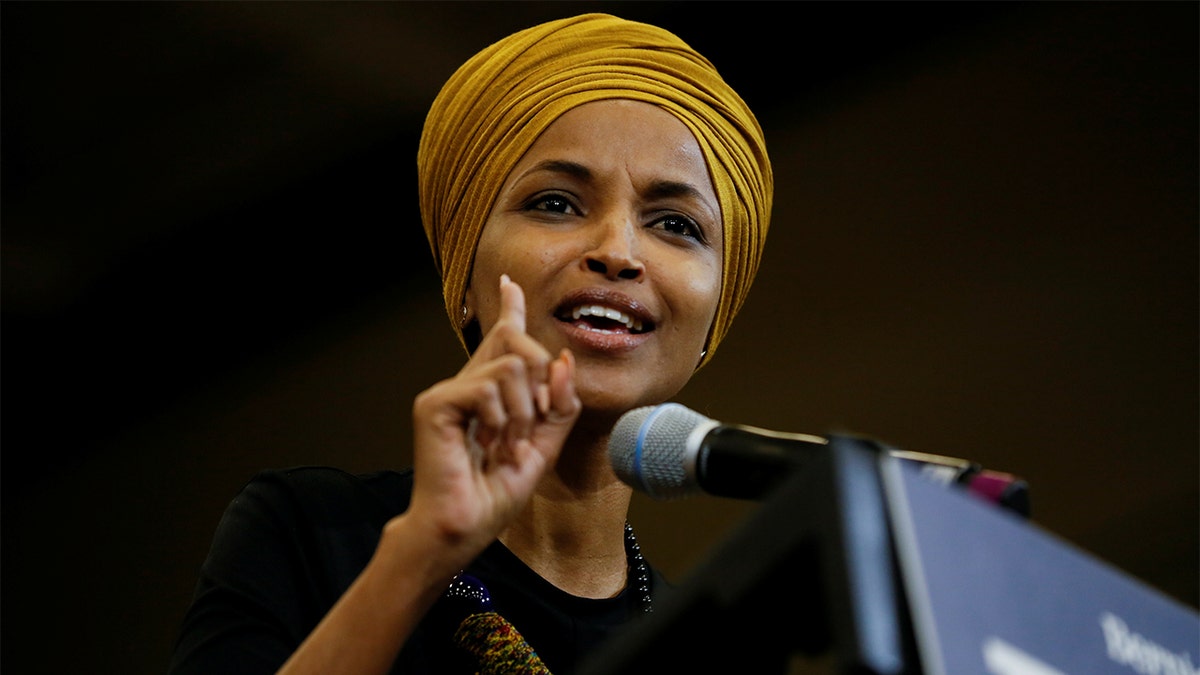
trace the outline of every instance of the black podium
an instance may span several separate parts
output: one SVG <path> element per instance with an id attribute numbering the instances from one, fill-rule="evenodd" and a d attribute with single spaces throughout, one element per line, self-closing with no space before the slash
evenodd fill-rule
<path id="1" fill-rule="evenodd" d="M 710 672 L 782 675 L 797 661 L 814 663 L 825 672 L 850 675 L 1069 675 L 1151 673 L 1194 675 L 1200 672 L 1200 617 L 1192 610 L 1085 553 L 1013 513 L 928 478 L 869 439 L 832 436 L 828 449 L 788 476 L 730 536 L 649 614 L 636 620 L 598 649 L 579 675 Z"/>

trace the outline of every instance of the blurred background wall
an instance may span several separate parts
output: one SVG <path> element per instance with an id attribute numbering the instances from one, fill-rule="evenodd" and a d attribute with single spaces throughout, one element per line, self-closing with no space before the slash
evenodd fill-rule
<path id="1" fill-rule="evenodd" d="M 461 365 L 419 220 L 415 190 L 415 149 L 425 110 L 452 69 L 491 40 L 544 19 L 596 9 L 664 25 L 705 53 L 761 116 L 773 158 L 778 192 L 765 260 L 754 290 L 728 340 L 678 400 L 717 419 L 788 431 L 862 433 L 908 449 L 964 457 L 1030 481 L 1035 524 L 1195 609 L 1198 603 L 1200 516 L 1198 432 L 1197 7 L 1193 2 L 938 3 L 702 2 L 280 2 L 46 3 L 0 2 L 3 285 L 3 661 L 14 673 L 162 672 L 210 536 L 228 500 L 258 468 L 317 463 L 362 470 L 408 464 L 411 398 Z M 659 504 L 638 496 L 632 517 L 648 556 L 678 580 L 755 506 L 706 496 Z"/>

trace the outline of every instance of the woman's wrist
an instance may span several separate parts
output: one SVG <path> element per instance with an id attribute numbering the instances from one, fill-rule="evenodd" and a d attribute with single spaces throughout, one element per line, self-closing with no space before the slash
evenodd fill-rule
<path id="1" fill-rule="evenodd" d="M 376 552 L 371 564 L 378 567 L 381 574 L 396 573 L 404 575 L 408 583 L 418 579 L 425 585 L 436 590 L 434 599 L 459 571 L 469 563 L 479 552 L 479 547 L 471 543 L 468 538 L 439 528 L 429 520 L 409 511 L 394 517 L 384 526 Z"/>

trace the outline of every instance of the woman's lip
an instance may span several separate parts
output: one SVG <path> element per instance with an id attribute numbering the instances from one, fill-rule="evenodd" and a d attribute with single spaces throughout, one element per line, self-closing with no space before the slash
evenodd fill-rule
<path id="1" fill-rule="evenodd" d="M 603 353 L 613 355 L 633 351 L 650 339 L 656 327 L 655 316 L 645 305 L 626 293 L 610 288 L 594 286 L 577 289 L 566 294 L 554 310 L 555 325 L 566 338 L 571 348 L 583 352 Z M 640 322 L 641 330 L 634 332 L 625 328 L 598 328 L 585 319 L 572 319 L 572 310 L 583 305 L 596 305 L 615 309 L 632 318 L 635 324 Z"/>
<path id="2" fill-rule="evenodd" d="M 598 305 L 615 309 L 633 318 L 635 322 L 640 322 L 641 330 L 638 334 L 653 332 L 656 323 L 652 314 L 644 305 L 632 297 L 622 292 L 600 287 L 591 287 L 577 290 L 567 294 L 559 303 L 554 312 L 556 318 L 569 320 L 571 310 L 584 305 Z"/>
<path id="3" fill-rule="evenodd" d="M 615 354 L 633 351 L 650 339 L 652 334 L 650 332 L 634 333 L 623 330 L 607 330 L 597 329 L 584 322 L 573 322 L 558 320 L 556 324 L 560 332 L 566 337 L 571 348 L 577 350 Z"/>

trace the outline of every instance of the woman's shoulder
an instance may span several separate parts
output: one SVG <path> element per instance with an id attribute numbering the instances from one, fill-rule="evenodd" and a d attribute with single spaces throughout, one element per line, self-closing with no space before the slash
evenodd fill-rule
<path id="1" fill-rule="evenodd" d="M 262 469 L 252 477 L 251 482 L 260 481 L 274 481 L 291 485 L 298 489 L 350 489 L 363 488 L 380 490 L 394 489 L 412 486 L 412 469 L 384 469 L 368 472 L 352 472 L 345 469 L 327 465 L 298 465 L 294 466 Z"/>
<path id="2" fill-rule="evenodd" d="M 356 473 L 332 466 L 314 465 L 299 465 L 287 467 L 262 469 L 250 478 L 238 497 L 271 502 L 277 506 L 296 508 L 307 512 L 312 516 L 332 518 L 353 513 L 373 512 L 379 517 L 388 517 L 398 514 L 407 508 L 412 488 L 412 468 Z"/>

